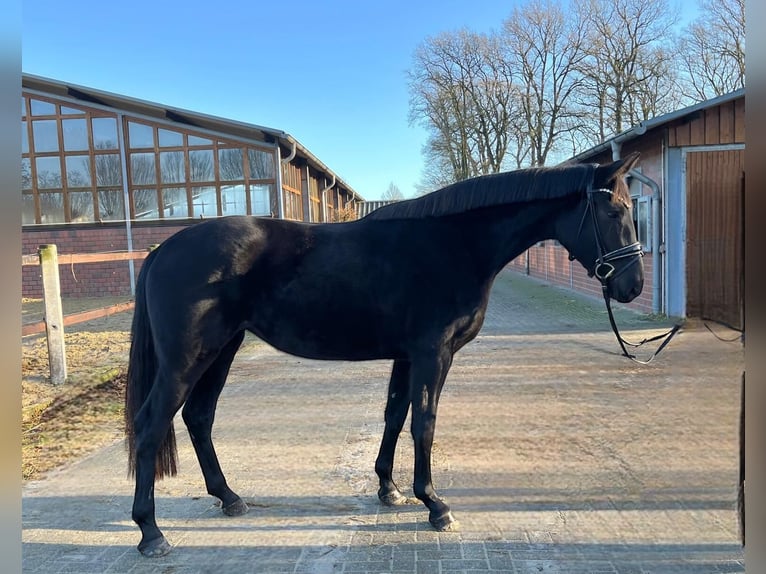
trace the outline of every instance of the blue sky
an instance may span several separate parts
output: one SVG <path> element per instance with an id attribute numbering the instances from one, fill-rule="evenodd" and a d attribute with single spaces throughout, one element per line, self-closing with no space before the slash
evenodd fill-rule
<path id="1" fill-rule="evenodd" d="M 408 95 L 406 75 L 414 49 L 425 37 L 465 26 L 477 32 L 498 29 L 515 4 L 509 0 L 458 1 L 448 0 L 370 2 L 364 0 L 222 1 L 210 3 L 135 0 L 129 3 L 113 2 L 38 0 L 24 4 L 22 36 L 22 71 L 181 108 L 284 130 L 292 135 L 365 198 L 377 199 L 393 181 L 407 197 L 413 193 L 422 169 L 421 148 L 426 138 L 423 129 L 408 124 Z"/>
<path id="2" fill-rule="evenodd" d="M 408 123 L 408 94 L 406 74 L 415 48 L 428 36 L 465 27 L 481 33 L 499 28 L 518 2 L 511 0 L 396 0 L 386 1 L 346 0 L 240 1 L 222 0 L 210 3 L 169 0 L 115 2 L 35 0 L 24 3 L 22 33 L 22 71 L 167 105 L 283 130 L 291 134 L 366 199 L 378 199 L 392 181 L 407 197 L 413 194 L 423 166 L 421 152 L 426 132 Z"/>

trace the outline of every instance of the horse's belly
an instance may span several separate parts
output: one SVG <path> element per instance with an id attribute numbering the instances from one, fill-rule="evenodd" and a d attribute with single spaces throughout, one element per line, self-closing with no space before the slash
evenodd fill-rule
<path id="1" fill-rule="evenodd" d="M 353 361 L 395 358 L 399 354 L 393 346 L 385 343 L 375 336 L 373 330 L 369 329 L 365 332 L 352 332 L 339 330 L 328 326 L 320 329 L 296 329 L 293 325 L 270 328 L 265 328 L 254 325 L 247 328 L 257 336 L 277 349 L 286 353 L 311 359 L 326 360 L 346 360 Z"/>

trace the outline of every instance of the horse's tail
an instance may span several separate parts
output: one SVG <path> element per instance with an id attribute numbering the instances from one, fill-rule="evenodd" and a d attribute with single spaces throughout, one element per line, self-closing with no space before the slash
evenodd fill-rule
<path id="1" fill-rule="evenodd" d="M 135 417 L 143 405 L 153 386 L 157 370 L 157 364 L 152 332 L 146 301 L 146 281 L 157 250 L 156 248 L 145 259 L 136 283 L 135 304 L 131 330 L 131 340 L 125 397 L 125 429 L 128 453 L 128 474 L 134 477 L 136 468 Z M 177 452 L 174 428 L 171 420 L 169 429 L 157 452 L 155 478 L 159 479 L 167 475 L 174 476 L 177 472 Z"/>

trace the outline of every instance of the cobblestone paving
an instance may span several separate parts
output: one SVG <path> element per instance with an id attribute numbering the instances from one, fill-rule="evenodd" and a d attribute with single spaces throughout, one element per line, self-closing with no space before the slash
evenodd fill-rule
<path id="1" fill-rule="evenodd" d="M 435 487 L 451 505 L 461 527 L 455 532 L 437 533 L 429 528 L 426 509 L 420 504 L 390 509 L 378 505 L 373 467 L 382 428 L 382 411 L 390 365 L 385 362 L 351 363 L 316 362 L 283 355 L 252 339 L 240 351 L 218 407 L 214 437 L 228 481 L 252 507 L 245 517 L 227 518 L 208 495 L 181 420 L 176 421 L 181 463 L 179 476 L 157 483 L 157 519 L 175 550 L 162 559 L 146 560 L 135 549 L 140 534 L 130 518 L 133 485 L 126 477 L 126 455 L 120 442 L 23 488 L 23 572 L 36 573 L 164 573 L 328 572 L 689 573 L 744 572 L 735 516 L 739 376 L 743 367 L 741 344 L 720 342 L 698 324 L 685 329 L 653 364 L 641 367 L 620 357 L 602 304 L 507 271 L 498 279 L 482 334 L 457 356 L 441 400 L 433 457 Z M 617 319 L 627 337 L 640 338 L 659 331 L 665 324 L 620 308 Z M 404 433 L 397 451 L 396 476 L 402 488 L 412 482 L 412 443 Z"/>

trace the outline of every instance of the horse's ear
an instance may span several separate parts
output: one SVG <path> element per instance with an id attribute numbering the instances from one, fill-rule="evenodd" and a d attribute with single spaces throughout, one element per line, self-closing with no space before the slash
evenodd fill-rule
<path id="1" fill-rule="evenodd" d="M 609 183 L 617 179 L 626 175 L 636 164 L 641 154 L 636 151 L 629 154 L 625 157 L 611 163 L 599 166 L 597 175 L 594 179 L 605 183 Z"/>
<path id="2" fill-rule="evenodd" d="M 629 154 L 622 160 L 623 162 L 618 171 L 620 175 L 625 175 L 637 164 L 640 157 L 640 152 L 634 151 Z"/>

